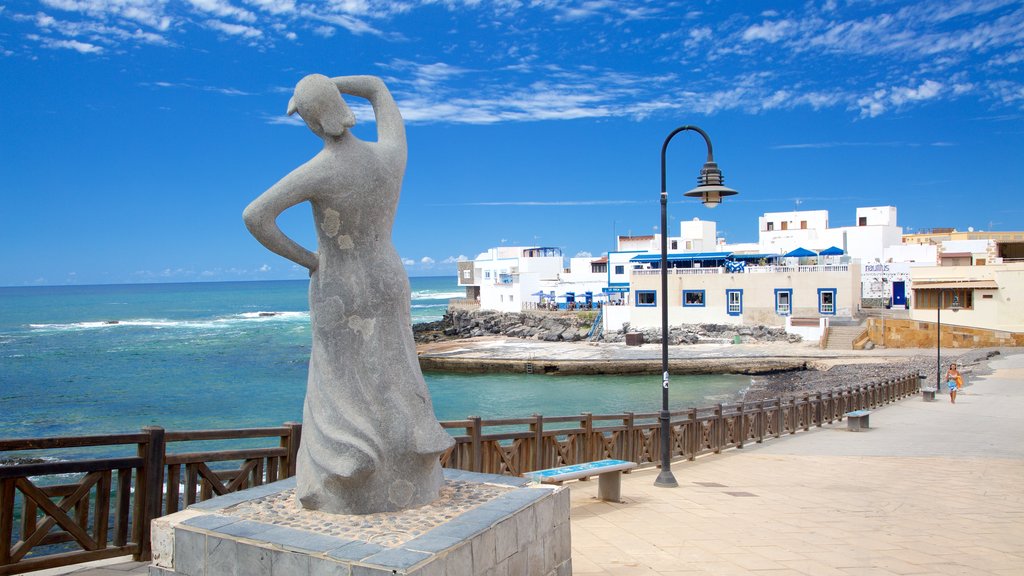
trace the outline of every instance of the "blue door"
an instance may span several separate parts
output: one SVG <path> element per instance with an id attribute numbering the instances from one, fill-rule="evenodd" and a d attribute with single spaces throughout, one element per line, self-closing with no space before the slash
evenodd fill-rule
<path id="1" fill-rule="evenodd" d="M 906 307 L 905 281 L 894 281 L 892 284 L 892 306 L 899 306 Z"/>

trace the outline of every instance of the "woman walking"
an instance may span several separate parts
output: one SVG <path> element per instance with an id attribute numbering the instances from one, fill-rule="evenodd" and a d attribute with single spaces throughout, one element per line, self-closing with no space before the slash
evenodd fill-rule
<path id="1" fill-rule="evenodd" d="M 951 403 L 955 403 L 957 392 L 961 385 L 962 379 L 955 363 L 951 363 L 945 377 L 949 391 Z"/>

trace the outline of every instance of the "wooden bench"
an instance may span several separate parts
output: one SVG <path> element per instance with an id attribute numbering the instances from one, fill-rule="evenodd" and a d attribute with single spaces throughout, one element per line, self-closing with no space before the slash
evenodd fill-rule
<path id="1" fill-rule="evenodd" d="M 923 388 L 921 389 L 923 400 L 929 402 L 935 401 L 936 389 L 932 388 Z"/>
<path id="2" fill-rule="evenodd" d="M 869 417 L 870 411 L 866 410 L 857 410 L 846 413 L 848 429 L 852 431 L 859 431 L 869 429 Z"/>
<path id="3" fill-rule="evenodd" d="M 628 471 L 637 467 L 636 463 L 622 460 L 606 459 L 598 461 L 524 473 L 522 476 L 538 482 L 561 485 L 565 480 L 583 479 L 595 475 L 599 476 L 598 498 L 605 501 L 620 502 L 621 482 L 621 475 L 623 471 Z"/>

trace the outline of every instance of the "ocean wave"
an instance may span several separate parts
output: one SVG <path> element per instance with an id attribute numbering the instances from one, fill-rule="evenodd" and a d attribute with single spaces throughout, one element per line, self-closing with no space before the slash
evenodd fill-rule
<path id="1" fill-rule="evenodd" d="M 412 300 L 445 300 L 453 298 L 465 297 L 465 291 L 440 291 L 422 290 L 412 292 L 411 295 Z"/>
<path id="2" fill-rule="evenodd" d="M 166 328 L 207 329 L 216 329 L 235 326 L 241 323 L 256 322 L 282 322 L 309 321 L 309 312 L 281 311 L 259 311 L 236 314 L 211 319 L 193 320 L 145 319 L 134 319 L 78 322 L 74 323 L 34 324 L 28 324 L 33 331 L 78 331 L 102 329 L 114 329 L 124 327 L 141 327 L 161 329 Z"/>

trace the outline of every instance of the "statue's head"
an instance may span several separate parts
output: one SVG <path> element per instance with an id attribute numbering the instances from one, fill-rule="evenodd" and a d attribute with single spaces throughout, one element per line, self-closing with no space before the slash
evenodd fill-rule
<path id="1" fill-rule="evenodd" d="M 300 79 L 288 104 L 287 114 L 291 115 L 297 111 L 310 129 L 322 138 L 329 136 L 337 137 L 342 135 L 346 129 L 355 125 L 355 117 L 341 96 L 335 84 L 328 77 L 318 74 L 312 74 Z"/>

